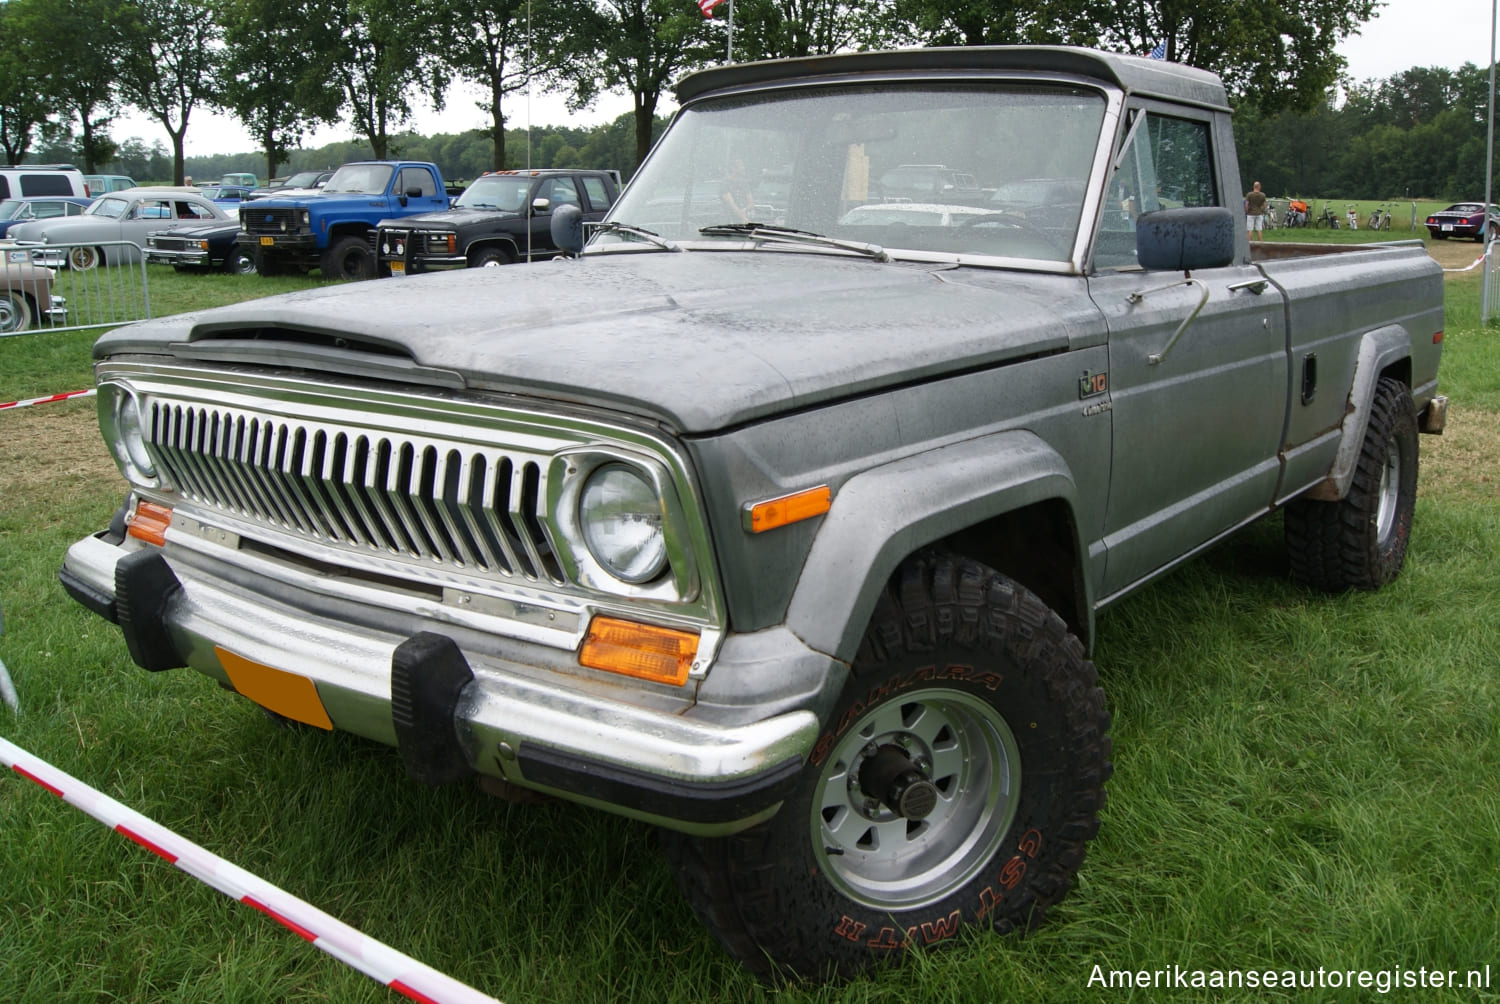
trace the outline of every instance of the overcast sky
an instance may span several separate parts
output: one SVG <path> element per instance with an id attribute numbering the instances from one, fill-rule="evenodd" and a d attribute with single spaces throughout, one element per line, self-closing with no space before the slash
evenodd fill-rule
<path id="1" fill-rule="evenodd" d="M 1415 66 L 1456 68 L 1466 62 L 1487 66 L 1491 50 L 1491 23 L 1496 0 L 1387 0 L 1376 18 L 1338 48 L 1348 62 L 1348 71 L 1355 80 L 1382 79 Z M 612 120 L 632 108 L 630 96 L 608 95 L 596 102 L 593 108 L 574 116 L 567 112 L 560 98 L 535 92 L 529 99 L 523 94 L 507 98 L 507 115 L 511 126 L 564 124 L 586 126 Z M 254 151 L 255 143 L 236 119 L 197 109 L 191 114 L 185 148 L 189 156 Z M 485 114 L 473 106 L 479 92 L 455 87 L 442 114 L 425 108 L 409 125 L 420 134 L 457 133 L 487 125 Z M 167 147 L 170 140 L 157 122 L 137 114 L 119 118 L 111 132 L 120 141 L 137 136 L 149 145 L 158 140 Z M 323 129 L 303 143 L 308 148 L 353 137 L 349 126 Z"/>

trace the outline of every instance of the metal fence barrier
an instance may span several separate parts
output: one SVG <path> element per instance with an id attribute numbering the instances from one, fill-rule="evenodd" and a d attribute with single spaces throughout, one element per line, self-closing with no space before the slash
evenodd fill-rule
<path id="1" fill-rule="evenodd" d="M 0 241 L 4 269 L 0 276 L 0 337 L 34 332 L 72 330 L 126 323 L 151 317 L 146 265 L 139 246 L 128 241 L 81 244 L 41 244 Z"/>

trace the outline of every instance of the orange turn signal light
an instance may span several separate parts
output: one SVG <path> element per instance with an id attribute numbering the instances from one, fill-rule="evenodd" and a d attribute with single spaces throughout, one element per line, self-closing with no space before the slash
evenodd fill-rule
<path id="1" fill-rule="evenodd" d="M 579 655 L 580 664 L 590 668 L 680 686 L 685 683 L 695 659 L 700 639 L 697 633 L 644 624 L 603 616 L 593 618 Z"/>
<path id="2" fill-rule="evenodd" d="M 748 531 L 758 533 L 824 514 L 831 509 L 831 489 L 826 484 L 778 498 L 755 503 L 748 508 Z"/>
<path id="3" fill-rule="evenodd" d="M 165 533 L 171 522 L 173 510 L 141 499 L 128 520 L 127 534 L 154 545 L 162 547 L 165 543 Z"/>

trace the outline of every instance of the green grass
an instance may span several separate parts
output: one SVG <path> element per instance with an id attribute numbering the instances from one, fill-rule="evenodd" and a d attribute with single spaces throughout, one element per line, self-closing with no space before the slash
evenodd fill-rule
<path id="1" fill-rule="evenodd" d="M 1493 333 L 1478 329 L 1478 274 L 1450 280 L 1443 380 L 1454 410 L 1448 435 L 1423 438 L 1422 492 L 1406 571 L 1381 593 L 1326 597 L 1288 583 L 1275 516 L 1104 613 L 1096 656 L 1114 715 L 1115 771 L 1103 824 L 1074 891 L 1045 926 L 1023 938 L 975 936 L 906 968 L 836 987 L 769 990 L 755 985 L 725 958 L 677 894 L 648 827 L 563 803 L 514 807 L 461 785 L 432 790 L 407 781 L 395 751 L 351 736 L 284 728 L 193 672 L 146 673 L 130 664 L 117 630 L 65 599 L 54 576 L 68 543 L 105 525 L 122 492 L 118 480 L 73 459 L 92 404 L 77 401 L 0 414 L 0 596 L 6 616 L 0 651 L 24 702 L 20 717 L 0 707 L 0 734 L 121 801 L 388 944 L 510 1003 L 616 1001 L 955 1002 L 1136 1000 L 1378 1000 L 1374 991 L 1110 991 L 1088 986 L 1092 969 L 1491 969 L 1491 991 L 1419 991 L 1405 1000 L 1500 1000 L 1500 565 L 1500 386 Z M 14 775 L 0 776 L 0 1002 L 383 1002 L 401 999 L 245 907 L 233 903 Z M 88 385 L 88 337 L 0 339 L 0 393 L 44 393 Z M 160 314 L 267 289 L 258 277 L 182 277 L 152 273 L 152 299 Z"/>

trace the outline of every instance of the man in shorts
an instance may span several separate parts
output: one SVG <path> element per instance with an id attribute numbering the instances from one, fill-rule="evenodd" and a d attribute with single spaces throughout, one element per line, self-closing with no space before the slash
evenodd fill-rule
<path id="1" fill-rule="evenodd" d="M 1251 240 L 1258 241 L 1262 239 L 1262 235 L 1267 198 L 1262 190 L 1260 181 L 1255 181 L 1251 191 L 1247 193 L 1244 200 L 1247 226 Z"/>

